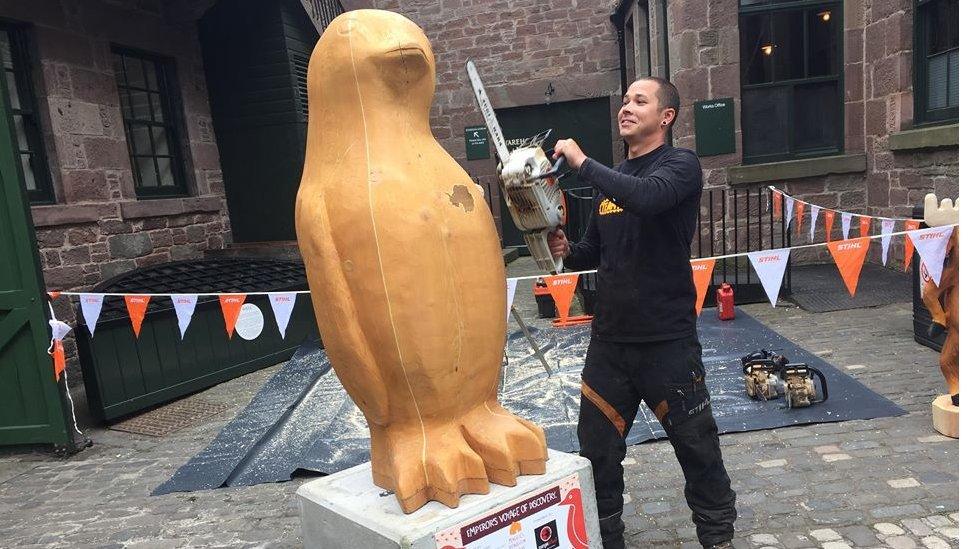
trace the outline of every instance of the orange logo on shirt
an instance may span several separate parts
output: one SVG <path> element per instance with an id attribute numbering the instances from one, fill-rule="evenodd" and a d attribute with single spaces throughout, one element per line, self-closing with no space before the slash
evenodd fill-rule
<path id="1" fill-rule="evenodd" d="M 599 215 L 605 215 L 622 213 L 623 209 L 610 200 L 605 198 L 600 204 L 599 209 Z"/>

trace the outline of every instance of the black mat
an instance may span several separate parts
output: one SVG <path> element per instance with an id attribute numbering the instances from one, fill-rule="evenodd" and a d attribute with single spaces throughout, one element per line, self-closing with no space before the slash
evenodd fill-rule
<path id="1" fill-rule="evenodd" d="M 805 310 L 812 312 L 826 312 L 887 305 L 893 303 L 912 301 L 912 274 L 898 271 L 878 265 L 866 263 L 863 267 L 855 296 L 851 297 L 835 264 L 802 265 L 791 267 L 792 283 L 792 294 L 789 299 Z"/>
<path id="2" fill-rule="evenodd" d="M 214 441 L 154 491 L 154 495 L 174 492 L 288 480 L 298 469 L 330 474 L 369 460 L 369 439 L 365 421 L 339 384 L 322 350 L 306 344 L 258 393 L 249 405 L 217 435 Z M 804 424 L 904 415 L 902 409 L 740 311 L 733 322 L 720 322 L 712 315 L 704 315 L 698 324 L 714 414 L 721 434 Z M 533 331 L 533 338 L 548 348 L 545 354 L 556 371 L 550 378 L 532 355 L 524 334 L 517 332 L 509 338 L 499 391 L 503 406 L 544 426 L 549 448 L 569 452 L 579 451 L 575 432 L 579 403 L 579 378 L 589 337 L 589 326 Z M 828 381 L 830 397 L 825 403 L 802 409 L 784 409 L 782 400 L 763 402 L 750 400 L 745 394 L 739 357 L 758 348 L 776 349 L 796 362 L 804 362 L 823 371 Z M 628 438 L 628 445 L 666 437 L 663 429 L 643 404 Z"/>

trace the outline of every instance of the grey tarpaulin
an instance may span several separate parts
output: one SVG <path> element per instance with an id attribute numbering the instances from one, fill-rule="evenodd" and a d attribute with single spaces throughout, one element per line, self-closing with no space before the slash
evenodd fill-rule
<path id="1" fill-rule="evenodd" d="M 369 438 L 365 420 L 343 390 L 321 349 L 309 342 L 296 351 L 295 357 L 266 383 L 249 405 L 217 435 L 214 441 L 155 490 L 154 494 L 287 480 L 299 469 L 330 474 L 369 460 Z M 714 415 L 721 433 L 757 430 L 794 425 L 902 415 L 902 409 L 739 310 L 735 321 L 721 322 L 707 311 L 698 322 Z M 517 332 L 509 337 L 506 360 L 499 385 L 500 401 L 506 408 L 545 427 L 549 447 L 561 451 L 579 451 L 575 431 L 579 405 L 580 377 L 589 338 L 589 326 L 533 331 L 533 337 L 546 348 L 546 355 L 555 372 L 551 379 L 531 352 L 523 333 Z M 740 356 L 761 348 L 775 349 L 795 362 L 804 362 L 822 371 L 828 380 L 830 398 L 825 403 L 806 408 L 785 410 L 782 399 L 765 402 L 753 401 L 746 396 L 742 378 Z M 628 438 L 629 445 L 665 437 L 663 429 L 643 403 Z"/>

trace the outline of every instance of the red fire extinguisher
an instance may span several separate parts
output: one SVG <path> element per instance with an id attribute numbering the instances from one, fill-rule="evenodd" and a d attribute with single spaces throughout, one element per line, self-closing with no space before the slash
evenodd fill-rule
<path id="1" fill-rule="evenodd" d="M 722 283 L 720 287 L 716 291 L 716 297 L 718 316 L 720 320 L 731 320 L 735 318 L 734 301 L 734 291 L 732 286 L 727 283 Z"/>

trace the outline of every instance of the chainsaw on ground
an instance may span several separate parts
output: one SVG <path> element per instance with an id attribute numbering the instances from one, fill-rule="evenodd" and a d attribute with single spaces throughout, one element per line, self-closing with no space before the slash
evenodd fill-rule
<path id="1" fill-rule="evenodd" d="M 780 397 L 780 379 L 777 374 L 782 366 L 789 362 L 786 358 L 764 349 L 742 357 L 743 371 L 747 394 L 752 398 L 758 400 L 770 400 Z"/>
<path id="2" fill-rule="evenodd" d="M 553 258 L 548 245 L 548 233 L 566 223 L 566 201 L 558 182 L 565 158 L 561 157 L 553 163 L 541 146 L 550 132 L 539 134 L 520 147 L 509 151 L 500 126 L 474 63 L 469 60 L 465 65 L 478 104 L 495 147 L 499 161 L 497 169 L 501 182 L 502 193 L 515 225 L 522 232 L 530 252 L 540 269 L 553 275 L 562 271 L 562 258 Z"/>
<path id="3" fill-rule="evenodd" d="M 761 350 L 742 357 L 743 371 L 747 394 L 752 398 L 758 400 L 770 400 L 783 396 L 788 408 L 806 407 L 826 401 L 828 397 L 826 378 L 821 371 L 804 363 L 790 363 L 786 357 L 766 350 Z M 823 397 L 818 399 L 815 377 L 819 379 Z"/>

